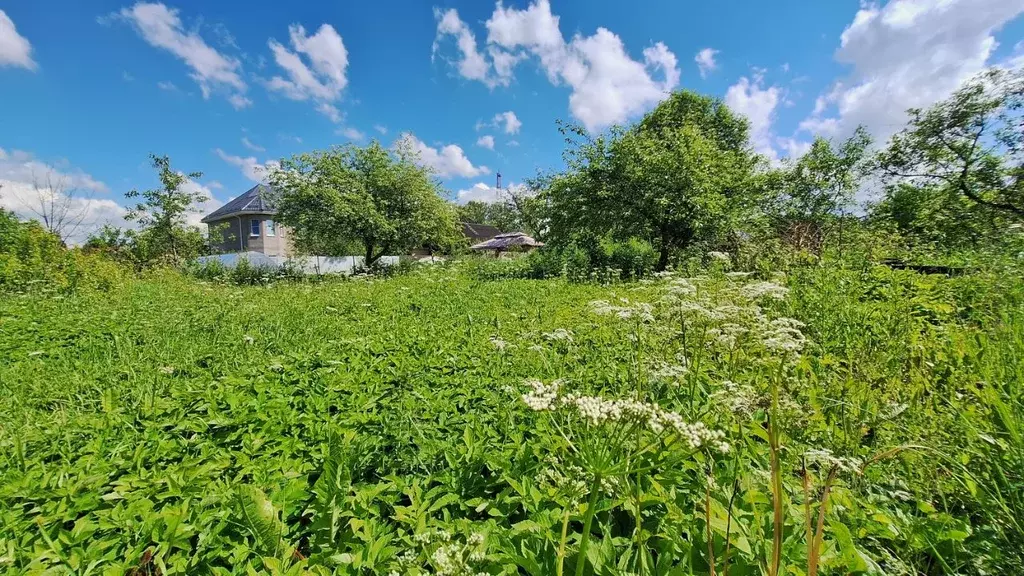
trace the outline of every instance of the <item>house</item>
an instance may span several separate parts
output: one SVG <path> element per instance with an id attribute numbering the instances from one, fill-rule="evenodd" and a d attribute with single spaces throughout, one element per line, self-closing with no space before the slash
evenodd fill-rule
<path id="1" fill-rule="evenodd" d="M 477 244 L 491 239 L 502 233 L 497 227 L 481 224 L 461 222 L 462 231 L 464 235 L 469 241 L 470 245 Z"/>
<path id="2" fill-rule="evenodd" d="M 226 253 L 233 252 L 255 252 L 270 256 L 292 256 L 295 252 L 290 230 L 275 223 L 276 210 L 270 201 L 272 189 L 267 184 L 258 184 L 206 216 L 200 221 L 210 226 L 211 248 L 216 252 Z"/>
<path id="3" fill-rule="evenodd" d="M 528 252 L 536 248 L 544 246 L 544 243 L 536 240 L 522 232 L 512 232 L 499 234 L 488 240 L 472 245 L 471 249 L 475 251 L 494 251 L 495 257 L 499 257 L 508 252 Z"/>

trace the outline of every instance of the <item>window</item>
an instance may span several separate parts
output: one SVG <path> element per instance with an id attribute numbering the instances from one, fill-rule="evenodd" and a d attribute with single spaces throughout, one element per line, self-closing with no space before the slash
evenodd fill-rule
<path id="1" fill-rule="evenodd" d="M 275 224 L 273 220 L 267 220 L 265 222 L 266 236 L 275 236 L 276 231 L 275 228 Z"/>
<path id="2" fill-rule="evenodd" d="M 255 237 L 260 237 L 260 220 L 256 219 L 250 219 L 250 236 Z"/>

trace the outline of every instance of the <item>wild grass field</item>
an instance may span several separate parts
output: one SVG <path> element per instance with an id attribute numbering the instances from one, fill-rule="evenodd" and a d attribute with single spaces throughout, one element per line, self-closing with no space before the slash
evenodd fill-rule
<path id="1" fill-rule="evenodd" d="M 697 274 L 606 286 L 551 280 L 481 280 L 461 266 L 442 267 L 386 279 L 243 287 L 204 283 L 168 271 L 66 296 L 4 295 L 0 301 L 0 570 L 7 574 L 442 574 L 616 575 L 1015 574 L 1024 569 L 1024 284 L 1017 272 L 983 268 L 955 278 L 825 262 L 779 274 L 726 273 L 720 265 Z"/>

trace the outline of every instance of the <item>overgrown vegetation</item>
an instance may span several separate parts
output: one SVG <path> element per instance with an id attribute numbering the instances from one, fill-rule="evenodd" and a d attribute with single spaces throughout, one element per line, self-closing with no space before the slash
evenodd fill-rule
<path id="1" fill-rule="evenodd" d="M 239 288 L 163 274 L 64 299 L 28 295 L 0 300 L 0 377 L 9 401 L 0 408 L 0 569 L 13 573 L 47 571 L 243 573 L 248 569 L 285 573 L 604 574 L 811 573 L 812 558 L 820 573 L 957 574 L 1015 573 L 1021 569 L 1021 423 L 1024 404 L 1024 287 L 1019 270 L 988 267 L 969 276 L 949 278 L 830 261 L 770 276 L 729 271 L 730 263 L 718 257 L 705 274 L 602 287 L 553 280 L 478 282 L 454 264 L 391 279 Z"/>
<path id="2" fill-rule="evenodd" d="M 0 447 L 0 573 L 110 574 L 691 575 L 982 575 L 1024 573 L 1024 240 L 1021 219 L 1021 77 L 993 71 L 927 111 L 911 111 L 911 124 L 877 153 L 861 130 L 839 143 L 818 139 L 801 159 L 773 167 L 750 151 L 746 122 L 715 100 L 682 91 L 635 124 L 597 137 L 568 126 L 567 168 L 507 194 L 499 208 L 464 207 L 461 213 L 522 228 L 548 244 L 516 259 L 467 258 L 310 283 L 295 271 L 180 263 L 204 248 L 183 218 L 198 199 L 166 157 L 153 157 L 162 187 L 138 195 L 139 232 L 104 229 L 83 249 L 67 249 L 53 232 L 0 212 Z M 364 252 L 367 265 L 392 249 L 455 251 L 455 212 L 408 151 L 372 145 L 297 156 L 275 175 L 283 217 L 307 249 Z M 853 203 L 866 178 L 885 187 L 883 198 L 861 216 Z"/>

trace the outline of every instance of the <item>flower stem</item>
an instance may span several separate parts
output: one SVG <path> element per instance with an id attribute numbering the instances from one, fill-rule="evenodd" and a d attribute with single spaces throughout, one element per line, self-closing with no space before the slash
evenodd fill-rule
<path id="1" fill-rule="evenodd" d="M 601 474 L 595 474 L 594 480 L 591 486 L 587 509 L 585 513 L 583 531 L 577 557 L 575 576 L 582 576 L 584 572 L 584 568 L 586 561 L 586 556 L 593 520 L 596 510 L 597 501 L 601 487 Z"/>
<path id="2" fill-rule="evenodd" d="M 556 576 L 563 576 L 563 567 L 567 537 L 567 533 L 570 516 L 570 507 L 566 506 L 561 529 L 561 538 L 558 552 L 556 570 Z"/>

